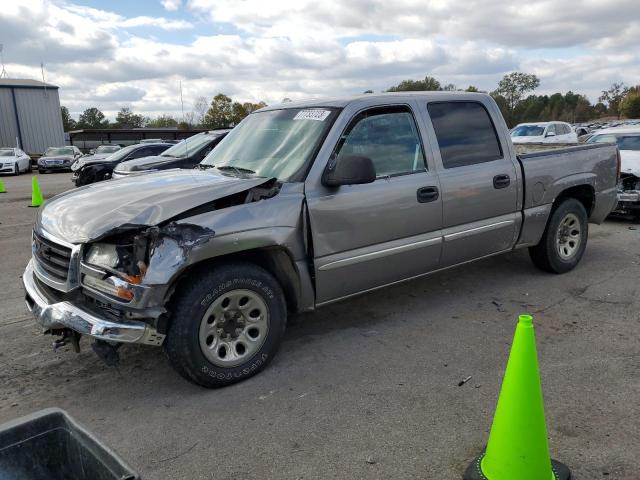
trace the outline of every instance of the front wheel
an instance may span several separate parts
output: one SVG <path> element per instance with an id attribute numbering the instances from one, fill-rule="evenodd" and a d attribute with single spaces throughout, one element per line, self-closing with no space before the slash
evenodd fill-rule
<path id="1" fill-rule="evenodd" d="M 20 173 L 19 163 L 16 163 L 14 167 L 14 174 L 15 176 L 19 176 L 21 172 Z"/>
<path id="2" fill-rule="evenodd" d="M 541 240 L 539 244 L 529 249 L 531 259 L 538 268 L 553 273 L 564 273 L 573 269 L 580 261 L 586 248 L 588 236 L 588 222 L 586 210 L 581 202 L 572 198 L 568 198 L 561 201 L 552 212 Z"/>
<path id="3" fill-rule="evenodd" d="M 286 327 L 286 306 L 282 289 L 273 276 L 263 269 L 250 263 L 233 263 L 189 275 L 193 282 L 185 281 L 173 305 L 170 325 L 165 344 L 165 351 L 173 367 L 185 378 L 199 385 L 210 388 L 225 386 L 249 378 L 264 368 L 275 356 Z"/>

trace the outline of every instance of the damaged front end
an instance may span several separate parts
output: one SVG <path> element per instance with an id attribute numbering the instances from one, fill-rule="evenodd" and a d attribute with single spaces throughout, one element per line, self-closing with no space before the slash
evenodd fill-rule
<path id="1" fill-rule="evenodd" d="M 629 173 L 622 173 L 618 186 L 618 195 L 617 193 L 618 202 L 614 212 L 624 214 L 630 214 L 636 216 L 640 215 L 640 177 Z"/>
<path id="2" fill-rule="evenodd" d="M 175 279 L 191 261 L 192 252 L 210 241 L 216 234 L 211 228 L 189 223 L 190 217 L 234 205 L 254 202 L 277 194 L 279 187 L 275 181 L 267 179 L 242 183 L 230 184 L 230 180 L 218 180 L 225 189 L 225 194 L 217 195 L 200 202 L 194 197 L 185 198 L 181 191 L 156 208 L 142 202 L 118 207 L 129 216 L 130 221 L 118 225 L 112 208 L 111 214 L 98 224 L 99 213 L 81 222 L 62 217 L 63 203 L 72 204 L 66 211 L 74 213 L 71 194 L 45 206 L 34 229 L 31 259 L 23 276 L 27 306 L 47 333 L 58 335 L 54 348 L 71 343 L 78 350 L 80 335 L 86 335 L 96 340 L 92 348 L 108 364 L 117 363 L 117 347 L 123 343 L 136 343 L 160 346 L 165 339 L 168 313 L 166 306 Z M 71 243 L 60 237 L 62 233 L 78 236 L 79 243 Z M 151 212 L 148 219 L 158 223 L 152 224 L 140 222 L 143 212 Z M 97 228 L 87 228 L 93 222 Z M 111 228 L 105 229 L 105 224 L 111 224 Z M 163 219 L 159 212 L 167 213 Z"/>

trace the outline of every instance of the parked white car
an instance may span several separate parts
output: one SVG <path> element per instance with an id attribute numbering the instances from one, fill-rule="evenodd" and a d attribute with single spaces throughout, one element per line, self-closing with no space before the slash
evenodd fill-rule
<path id="1" fill-rule="evenodd" d="M 25 152 L 18 148 L 0 148 L 0 173 L 8 173 L 16 175 L 31 171 L 31 159 Z"/>
<path id="2" fill-rule="evenodd" d="M 540 122 L 536 123 L 521 123 L 511 130 L 511 137 L 514 144 L 523 143 L 578 143 L 578 137 L 575 131 L 570 124 L 563 122 Z"/>

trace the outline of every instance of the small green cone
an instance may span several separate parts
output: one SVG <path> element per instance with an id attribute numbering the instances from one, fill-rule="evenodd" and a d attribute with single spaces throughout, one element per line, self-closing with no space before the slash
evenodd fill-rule
<path id="1" fill-rule="evenodd" d="M 1 179 L 0 180 L 0 193 L 6 193 L 6 190 L 3 183 Z"/>
<path id="2" fill-rule="evenodd" d="M 550 459 L 542 393 L 538 365 L 533 320 L 530 315 L 520 315 L 504 377 L 486 449 L 469 467 L 465 473 L 464 480 L 567 480 L 571 477 L 569 469 L 560 463 Z"/>
<path id="3" fill-rule="evenodd" d="M 42 205 L 44 201 L 38 182 L 37 176 L 32 176 L 32 198 L 30 207 L 38 207 Z"/>

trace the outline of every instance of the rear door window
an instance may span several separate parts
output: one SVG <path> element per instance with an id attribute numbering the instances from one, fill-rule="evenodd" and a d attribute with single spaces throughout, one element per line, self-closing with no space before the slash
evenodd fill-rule
<path id="1" fill-rule="evenodd" d="M 483 105 L 477 102 L 467 101 L 460 102 L 437 102 L 429 103 L 427 107 L 435 132 L 444 168 L 448 169 L 493 161 L 503 158 L 501 146 L 494 126 L 489 114 Z"/>

